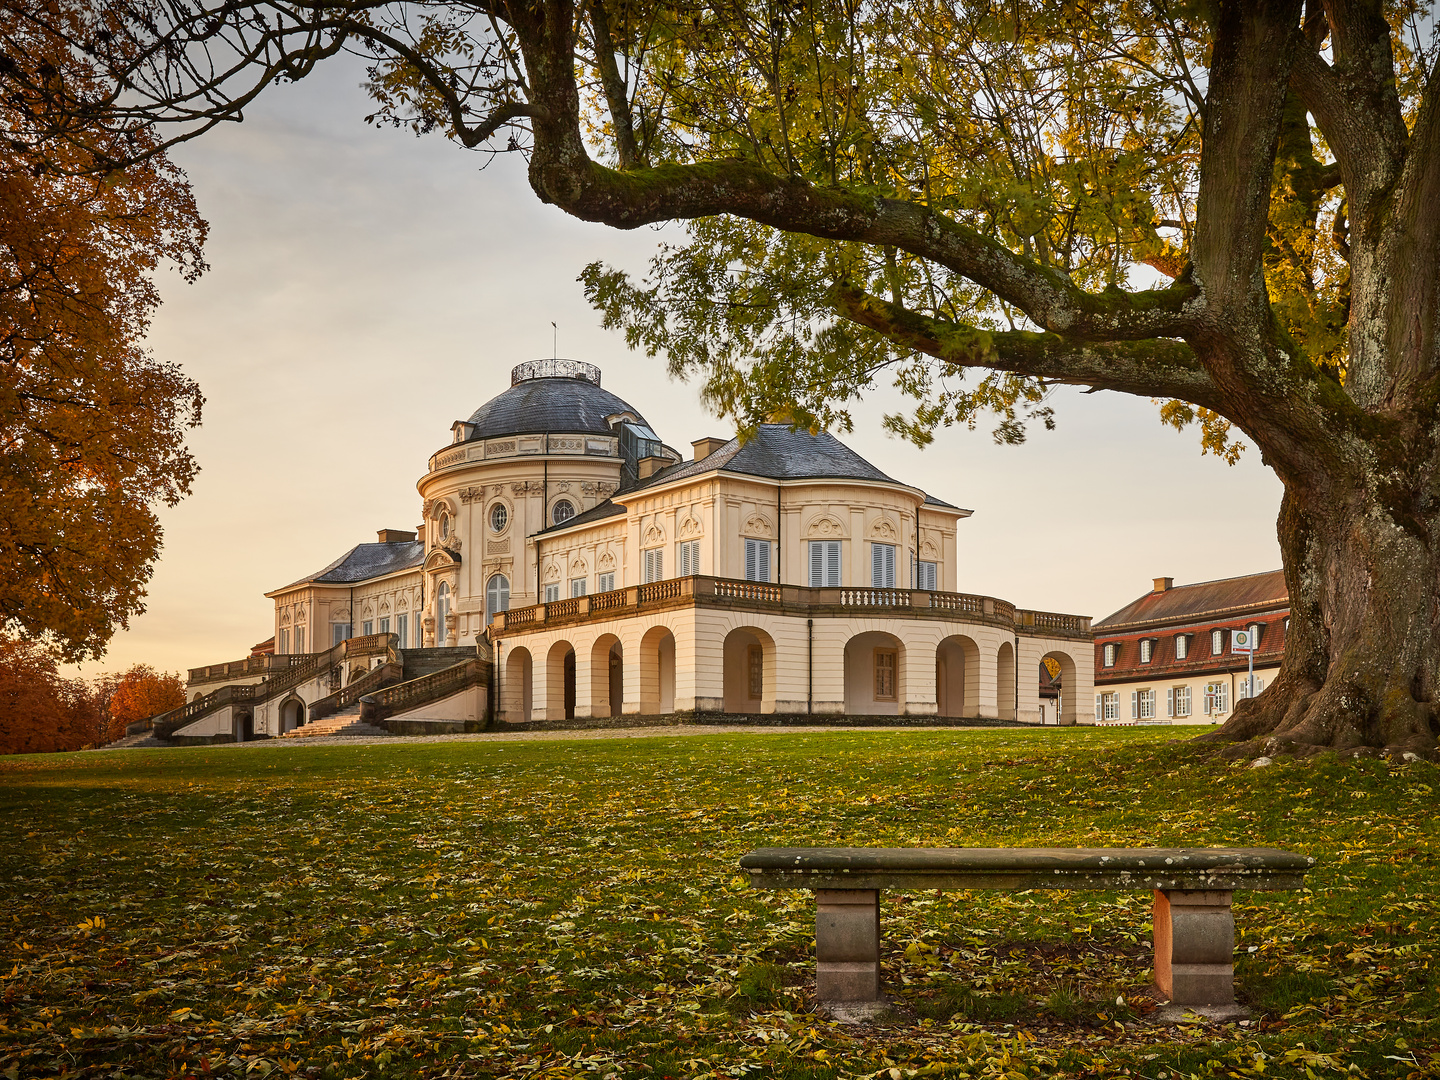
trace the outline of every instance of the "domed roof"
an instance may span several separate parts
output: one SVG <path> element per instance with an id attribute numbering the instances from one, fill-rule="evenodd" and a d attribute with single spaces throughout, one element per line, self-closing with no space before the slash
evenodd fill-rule
<path id="1" fill-rule="evenodd" d="M 468 420 L 475 428 L 470 438 L 478 439 L 517 434 L 556 433 L 614 434 L 605 417 L 625 413 L 637 417 L 641 424 L 649 425 L 631 405 L 600 387 L 600 370 L 593 365 L 571 360 L 537 360 L 518 365 L 512 371 L 512 386 L 476 410 Z"/>

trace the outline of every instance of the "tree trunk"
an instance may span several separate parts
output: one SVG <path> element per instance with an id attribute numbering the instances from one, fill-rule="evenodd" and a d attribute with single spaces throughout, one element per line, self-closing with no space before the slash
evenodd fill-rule
<path id="1" fill-rule="evenodd" d="M 1400 519 L 1370 484 L 1358 483 L 1342 498 L 1306 500 L 1290 488 L 1283 499 L 1278 525 L 1291 611 L 1281 672 L 1257 698 L 1240 702 L 1227 724 L 1201 739 L 1239 743 L 1224 752 L 1231 757 L 1284 754 L 1306 755 L 1325 748 L 1352 754 L 1412 754 L 1435 760 L 1440 721 L 1432 700 L 1440 680 L 1440 652 L 1437 648 L 1437 614 L 1440 610 L 1440 573 L 1429 539 L 1433 517 Z M 1429 499 L 1416 498 L 1411 505 L 1424 505 Z"/>

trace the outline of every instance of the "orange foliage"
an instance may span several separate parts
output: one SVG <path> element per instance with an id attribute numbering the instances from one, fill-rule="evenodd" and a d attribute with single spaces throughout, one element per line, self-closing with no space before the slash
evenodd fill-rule
<path id="1" fill-rule="evenodd" d="M 109 701 L 106 742 L 124 737 L 126 726 L 181 706 L 185 701 L 183 684 L 180 675 L 161 672 L 146 664 L 137 664 L 116 679 Z"/>
<path id="2" fill-rule="evenodd" d="M 99 734 L 94 700 L 89 687 L 83 680 L 62 678 L 58 673 L 53 655 L 34 641 L 0 637 L 0 753 L 34 753 L 76 749 L 95 743 Z"/>

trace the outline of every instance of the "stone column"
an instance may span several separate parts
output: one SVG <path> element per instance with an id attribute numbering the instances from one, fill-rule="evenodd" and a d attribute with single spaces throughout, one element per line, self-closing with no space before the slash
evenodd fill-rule
<path id="1" fill-rule="evenodd" d="M 1233 972 L 1234 928 L 1230 891 L 1213 890 L 1197 891 L 1156 889 L 1154 895 L 1154 969 L 1156 986 L 1171 1002 L 1178 1005 L 1228 1005 L 1234 1002 Z"/>
<path id="2" fill-rule="evenodd" d="M 872 1002 L 880 999 L 878 890 L 842 890 L 816 889 L 817 906 L 816 922 L 817 996 L 820 1002 Z"/>

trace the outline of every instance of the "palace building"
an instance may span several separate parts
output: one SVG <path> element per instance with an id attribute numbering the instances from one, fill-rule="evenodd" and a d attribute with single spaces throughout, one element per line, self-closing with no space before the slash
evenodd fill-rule
<path id="1" fill-rule="evenodd" d="M 645 416 L 602 386 L 599 368 L 572 360 L 541 360 L 514 367 L 509 388 L 451 427 L 450 442 L 432 455 L 418 484 L 423 522 L 413 531 L 386 530 L 319 571 L 266 594 L 275 604 L 274 655 L 236 664 L 193 670 L 188 732 L 200 735 L 205 686 L 312 666 L 341 673 L 307 693 L 334 697 L 326 708 L 356 705 L 334 689 L 362 676 L 379 687 L 387 664 L 390 701 L 417 701 L 399 690 L 421 655 L 480 656 L 485 682 L 466 716 L 499 724 L 677 713 L 801 716 L 867 715 L 1010 719 L 1039 723 L 1089 722 L 1094 655 L 1087 617 L 1018 608 L 1008 600 L 962 592 L 965 510 L 882 472 L 829 434 L 762 424 L 749 439 L 695 438 L 688 456 L 665 444 Z M 303 700 L 286 711 L 254 708 L 246 733 L 288 734 L 305 709 Z M 307 697 L 293 673 L 291 694 Z"/>

